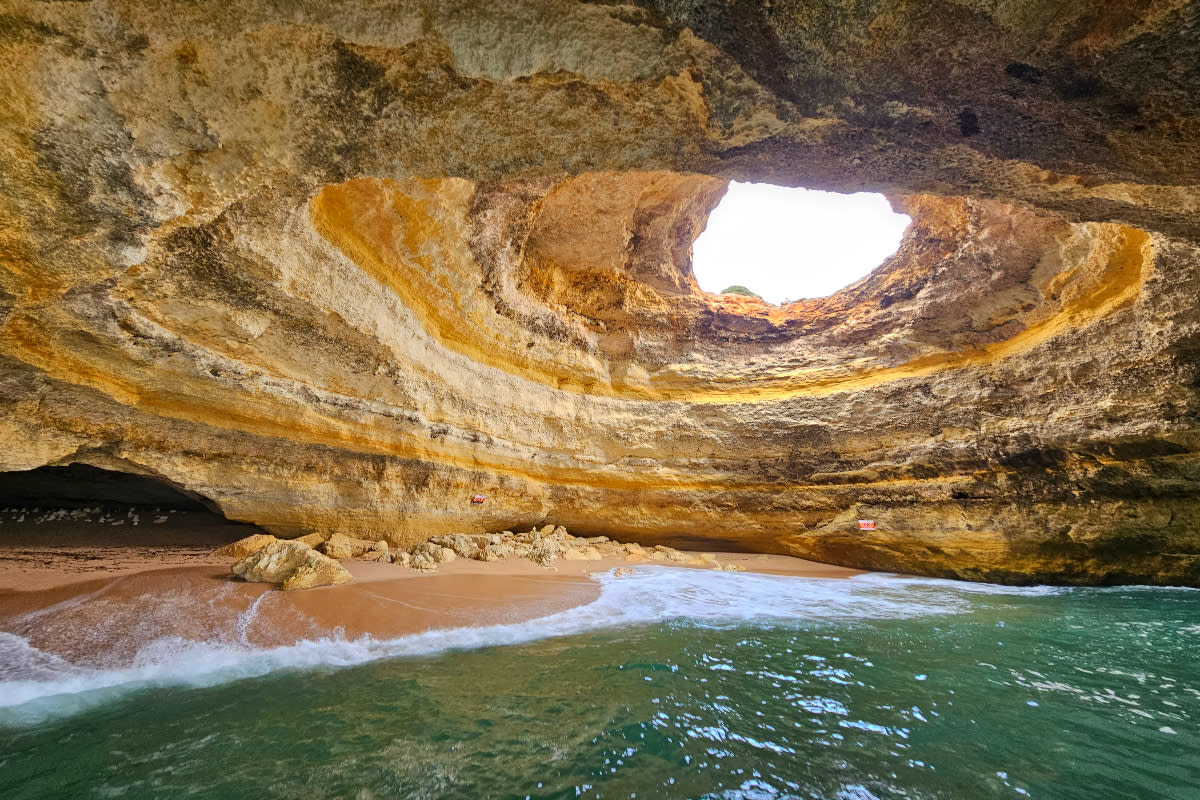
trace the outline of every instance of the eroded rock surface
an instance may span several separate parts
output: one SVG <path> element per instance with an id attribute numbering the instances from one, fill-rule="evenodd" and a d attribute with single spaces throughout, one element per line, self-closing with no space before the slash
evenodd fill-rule
<path id="1" fill-rule="evenodd" d="M 374 541 L 350 537 L 340 533 L 334 533 L 319 545 L 321 552 L 334 559 L 344 559 L 361 557 L 369 553 L 388 553 L 387 543 L 379 540 Z"/>
<path id="2" fill-rule="evenodd" d="M 1200 123 L 1200 5 L 1182 0 L 1118 3 L 956 0 L 915 3 L 462 2 L 321 4 L 110 2 L 55 3 L 9 0 L 0 21 L 0 470 L 78 463 L 157 476 L 213 500 L 226 515 L 286 536 L 333 532 L 410 547 L 439 533 L 492 531 L 560 519 L 578 533 L 786 553 L 848 565 L 1007 581 L 1200 583 L 1200 403 Z M 731 178 L 885 194 L 915 219 L 899 252 L 869 277 L 832 297 L 779 306 L 700 292 L 690 272 L 690 246 Z"/>
<path id="3" fill-rule="evenodd" d="M 737 565 L 723 565 L 714 553 L 687 553 L 666 545 L 656 545 L 649 550 L 636 543 L 612 541 L 606 536 L 580 537 L 572 535 L 565 527 L 551 524 L 520 533 L 505 531 L 482 534 L 450 534 L 438 535 L 416 546 L 411 553 L 400 551 L 392 555 L 401 557 L 395 561 L 418 570 L 435 570 L 438 565 L 459 557 L 488 562 L 511 558 L 527 559 L 543 567 L 551 567 L 560 559 L 567 561 L 595 561 L 607 558 L 619 558 L 633 562 L 667 562 L 694 567 L 737 570 Z"/>
<path id="4" fill-rule="evenodd" d="M 249 582 L 277 583 L 282 590 L 306 589 L 349 582 L 352 578 L 349 572 L 335 560 L 317 552 L 305 544 L 294 541 L 276 541 L 255 550 L 233 565 L 231 573 Z"/>
<path id="5" fill-rule="evenodd" d="M 213 551 L 213 555 L 241 559 L 279 540 L 270 534 L 253 534 L 249 536 L 217 549 Z"/>

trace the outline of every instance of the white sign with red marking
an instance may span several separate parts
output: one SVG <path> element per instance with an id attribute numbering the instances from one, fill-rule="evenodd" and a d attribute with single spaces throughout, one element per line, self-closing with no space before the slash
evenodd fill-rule
<path id="1" fill-rule="evenodd" d="M 859 530 L 876 530 L 876 524 L 874 520 L 858 520 L 858 526 Z"/>

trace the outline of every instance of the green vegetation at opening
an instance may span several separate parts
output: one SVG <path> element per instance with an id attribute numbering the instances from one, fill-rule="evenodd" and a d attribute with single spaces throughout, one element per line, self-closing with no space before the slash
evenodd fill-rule
<path id="1" fill-rule="evenodd" d="M 745 287 L 740 285 L 732 285 L 721 291 L 720 294 L 737 295 L 752 297 L 762 300 L 761 296 Z"/>

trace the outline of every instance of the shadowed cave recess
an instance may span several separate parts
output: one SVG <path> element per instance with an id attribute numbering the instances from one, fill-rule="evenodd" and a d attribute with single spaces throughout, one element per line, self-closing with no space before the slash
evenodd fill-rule
<path id="1" fill-rule="evenodd" d="M 1197 258 L 1198 76 L 1163 77 L 1169 63 L 1196 63 L 1193 4 L 1144 2 L 1135 14 L 1077 4 L 912 4 L 728 6 L 675 4 L 436 4 L 424 12 L 385 2 L 364 16 L 312 9 L 302 22 L 265 7 L 237 20 L 202 1 L 163 15 L 150 4 L 116 3 L 101 12 L 23 3 L 5 24 L 22 44 L 10 51 L 18 103 L 2 147 L 20 191 L 0 209 L 9 243 L 0 263 L 1 470 L 28 470 L 48 464 L 130 464 L 212 500 L 226 516 L 287 536 L 335 530 L 409 545 L 436 533 L 493 531 L 554 521 L 582 535 L 782 553 L 851 566 L 1001 582 L 1200 584 Z M 747 297 L 702 293 L 691 272 L 691 247 L 730 180 L 885 194 L 912 222 L 898 251 L 870 275 L 834 295 L 776 307 Z"/>
<path id="2" fill-rule="evenodd" d="M 0 473 L 0 504 L 7 506 L 31 506 L 40 509 L 76 509 L 95 506 L 120 509 L 143 506 L 172 511 L 204 511 L 212 509 L 204 499 L 173 486 L 163 480 L 124 472 L 102 469 L 82 464 L 72 464 L 60 467 L 50 466 L 29 470 Z"/>
<path id="3" fill-rule="evenodd" d="M 0 472 L 0 559 L 21 562 L 51 562 L 73 548 L 84 547 L 121 549 L 174 547 L 213 549 L 231 540 L 262 531 L 252 526 L 227 520 L 208 499 L 174 485 L 161 477 L 74 463 L 66 466 L 47 466 L 29 470 Z M 77 564 L 91 559 L 76 555 Z"/>

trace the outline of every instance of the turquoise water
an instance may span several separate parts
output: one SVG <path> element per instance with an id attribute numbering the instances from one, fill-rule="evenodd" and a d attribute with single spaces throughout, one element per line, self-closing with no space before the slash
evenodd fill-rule
<path id="1" fill-rule="evenodd" d="M 645 567 L 629 578 L 607 577 L 598 603 L 532 623 L 377 641 L 324 641 L 260 652 L 228 641 L 207 648 L 153 641 L 129 668 L 103 672 L 56 661 L 7 636 L 0 696 L 0 798 L 509 798 L 700 798 L 1200 798 L 1200 592 L 1180 589 L 1010 589 L 878 576 L 833 582 Z"/>

